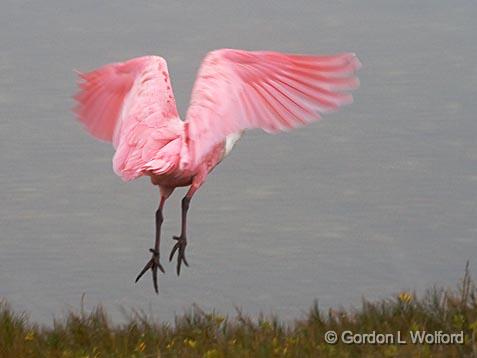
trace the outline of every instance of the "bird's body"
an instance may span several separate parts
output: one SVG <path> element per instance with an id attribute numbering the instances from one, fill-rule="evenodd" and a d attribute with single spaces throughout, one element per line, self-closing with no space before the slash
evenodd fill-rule
<path id="1" fill-rule="evenodd" d="M 352 98 L 348 91 L 358 87 L 358 81 L 354 74 L 360 65 L 355 55 L 348 53 L 331 56 L 318 56 L 283 54 L 275 52 L 253 52 L 224 49 L 209 53 L 200 68 L 185 121 L 179 118 L 165 60 L 158 56 L 139 57 L 122 63 L 109 64 L 87 74 L 81 74 L 80 92 L 76 97 L 78 104 L 76 112 L 80 120 L 92 135 L 103 140 L 111 141 L 116 150 L 113 160 L 113 170 L 127 182 L 141 176 L 149 176 L 152 183 L 160 187 L 161 201 L 156 216 L 156 246 L 151 250 L 153 256 L 139 276 L 149 269 L 153 272 L 154 285 L 157 292 L 157 268 L 163 270 L 159 260 L 160 227 L 162 223 L 162 209 L 165 201 L 176 187 L 191 186 L 182 203 L 182 231 L 171 254 L 179 253 L 177 268 L 179 274 L 181 262 L 187 263 L 184 253 L 186 242 L 186 216 L 190 200 L 195 192 L 205 181 L 209 172 L 228 154 L 246 129 L 259 128 L 271 133 L 282 131 L 305 125 L 320 118 L 320 114 L 334 110 L 343 105 L 351 102 Z"/>
<path id="2" fill-rule="evenodd" d="M 146 175 L 150 176 L 152 184 L 160 186 L 163 190 L 171 188 L 172 189 L 176 187 L 182 187 L 191 185 L 194 178 L 200 173 L 204 173 L 208 174 L 217 165 L 222 161 L 226 154 L 226 141 L 225 141 L 218 144 L 210 150 L 204 158 L 204 162 L 193 170 L 184 170 L 177 167 L 170 172 L 165 174 L 155 174 L 152 172 L 146 172 Z"/>

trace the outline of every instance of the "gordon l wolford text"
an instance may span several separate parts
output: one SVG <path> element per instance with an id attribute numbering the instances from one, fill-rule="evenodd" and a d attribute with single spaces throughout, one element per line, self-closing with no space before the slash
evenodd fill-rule
<path id="1" fill-rule="evenodd" d="M 464 336 L 463 331 L 456 333 L 446 333 L 442 331 L 426 332 L 428 331 L 409 331 L 410 342 L 404 338 L 404 336 L 399 330 L 394 333 L 379 333 L 375 331 L 367 333 L 356 333 L 348 330 L 341 333 L 341 341 L 345 344 L 409 344 L 407 343 L 416 344 L 464 344 Z"/>

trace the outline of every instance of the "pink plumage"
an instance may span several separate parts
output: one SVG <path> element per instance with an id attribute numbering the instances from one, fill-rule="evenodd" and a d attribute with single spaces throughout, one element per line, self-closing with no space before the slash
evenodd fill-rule
<path id="1" fill-rule="evenodd" d="M 114 171 L 125 180 L 131 180 L 143 175 L 150 176 L 152 183 L 159 186 L 161 193 L 161 200 L 156 219 L 156 242 L 152 257 L 137 279 L 148 269 L 152 269 L 154 285 L 157 293 L 157 268 L 163 270 L 159 260 L 160 225 L 162 221 L 162 207 L 176 186 L 191 186 L 183 201 L 182 231 L 170 256 L 178 251 L 177 273 L 183 261 L 187 265 L 184 252 L 186 244 L 186 215 L 190 199 L 206 179 L 207 175 L 229 152 L 245 129 L 260 128 L 270 133 L 290 130 L 320 119 L 321 115 L 353 101 L 350 92 L 360 85 L 355 73 L 361 64 L 354 54 L 346 53 L 329 56 L 302 55 L 222 49 L 210 52 L 202 63 L 192 92 L 191 101 L 185 121 L 179 119 L 165 59 L 157 56 L 145 56 L 121 63 L 109 64 L 89 73 L 81 74 L 80 91 L 76 97 L 78 104 L 75 111 L 79 119 L 93 136 L 103 140 L 112 141 L 116 150 L 113 161 Z"/>
<path id="2" fill-rule="evenodd" d="M 160 57 L 154 56 L 147 56 L 120 63 L 107 65 L 99 69 L 84 75 L 79 76 L 85 81 L 79 85 L 82 90 L 76 97 L 78 104 L 76 111 L 77 115 L 92 135 L 100 139 L 112 141 L 116 151 L 113 161 L 113 166 L 116 173 L 126 180 L 131 180 L 149 171 L 163 173 L 171 169 L 177 161 L 177 156 L 180 145 L 181 132 L 183 125 L 178 115 L 167 69 L 166 61 Z M 177 145 L 169 144 L 177 139 Z"/>

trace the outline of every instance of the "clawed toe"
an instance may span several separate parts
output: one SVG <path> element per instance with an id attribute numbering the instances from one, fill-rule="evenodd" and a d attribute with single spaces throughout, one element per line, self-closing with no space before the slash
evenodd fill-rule
<path id="1" fill-rule="evenodd" d="M 151 248 L 149 251 L 152 253 L 152 257 L 147 263 L 136 278 L 135 282 L 138 282 L 141 277 L 150 269 L 151 269 L 153 278 L 153 285 L 156 293 L 158 294 L 157 272 L 158 268 L 162 273 L 165 273 L 165 271 L 159 260 L 159 251 Z"/>
<path id="2" fill-rule="evenodd" d="M 178 252 L 177 261 L 177 267 L 176 269 L 177 275 L 180 275 L 180 271 L 182 263 L 183 263 L 188 267 L 189 265 L 185 256 L 185 249 L 187 245 L 187 242 L 186 237 L 180 236 L 181 237 L 175 236 L 172 238 L 177 241 L 172 250 L 169 257 L 169 261 L 173 261 L 172 260 L 176 251 Z"/>

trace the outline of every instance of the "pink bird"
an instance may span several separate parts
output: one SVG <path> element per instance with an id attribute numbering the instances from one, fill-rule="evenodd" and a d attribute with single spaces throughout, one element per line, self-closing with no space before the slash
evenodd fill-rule
<path id="1" fill-rule="evenodd" d="M 177 251 L 177 272 L 179 276 L 182 262 L 189 267 L 185 254 L 187 242 L 186 227 L 190 200 L 205 181 L 209 173 L 227 156 L 246 129 L 260 128 L 269 133 L 274 133 L 302 126 L 319 119 L 322 114 L 352 102 L 350 91 L 358 87 L 359 83 L 355 73 L 361 64 L 353 52 L 327 56 L 287 54 L 275 52 L 253 52 L 229 49 L 222 49 L 209 52 L 201 65 L 193 90 L 185 122 L 179 118 L 165 60 L 158 56 L 139 57 L 122 63 L 109 64 L 89 73 L 81 74 L 80 90 L 75 98 L 78 103 L 75 112 L 90 134 L 102 140 L 111 141 L 116 150 L 113 160 L 114 171 L 126 182 L 145 175 L 150 177 L 151 182 L 160 188 L 160 203 L 155 216 L 156 227 L 155 246 L 149 250 L 153 255 L 136 278 L 136 282 L 150 269 L 152 273 L 154 290 L 158 293 L 157 274 L 158 269 L 165 272 L 160 262 L 160 243 L 164 204 L 176 187 L 191 186 L 182 201 L 182 222 L 180 235 L 172 237 L 176 242 L 169 256 L 170 262 Z"/>

